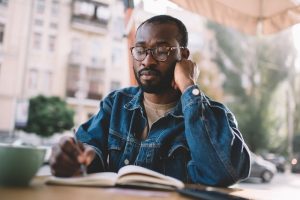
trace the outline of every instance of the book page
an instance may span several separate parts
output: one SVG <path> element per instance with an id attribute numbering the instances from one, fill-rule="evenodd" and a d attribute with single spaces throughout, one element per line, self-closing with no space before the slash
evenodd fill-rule
<path id="1" fill-rule="evenodd" d="M 87 176 L 73 177 L 66 177 L 68 178 L 62 177 L 55 177 L 53 176 L 49 178 L 46 182 L 48 184 L 63 185 L 82 186 L 114 186 L 118 177 L 116 173 L 110 172 L 101 172 L 97 173 L 89 174 Z"/>
<path id="2" fill-rule="evenodd" d="M 133 165 L 129 165 L 120 169 L 118 173 L 118 179 L 117 184 L 127 185 L 125 184 L 128 183 L 138 183 L 136 184 L 143 183 L 148 183 L 166 185 L 171 186 L 177 188 L 183 188 L 184 186 L 183 182 L 179 180 L 169 176 L 166 176 L 162 174 L 149 169 L 138 166 Z"/>

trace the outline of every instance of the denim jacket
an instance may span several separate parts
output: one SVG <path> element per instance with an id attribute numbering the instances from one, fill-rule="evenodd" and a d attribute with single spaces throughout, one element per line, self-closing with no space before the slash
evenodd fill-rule
<path id="1" fill-rule="evenodd" d="M 143 103 L 143 92 L 137 87 L 132 87 L 112 92 L 100 104 L 100 111 L 88 121 L 80 126 L 77 132 L 78 139 L 84 143 L 91 146 L 95 149 L 97 155 L 95 161 L 89 167 L 91 171 L 111 171 L 116 172 L 122 167 L 129 164 L 142 166 L 166 175 L 174 177 L 186 183 L 197 183 L 216 186 L 227 186 L 236 182 L 241 179 L 248 177 L 250 165 L 250 158 L 248 149 L 237 127 L 237 124 L 233 115 L 225 106 L 208 98 L 194 85 L 185 90 L 174 109 L 173 109 L 153 124 L 149 130 L 147 138 L 143 140 L 139 139 L 135 135 L 142 133 L 147 123 L 147 119 Z"/>

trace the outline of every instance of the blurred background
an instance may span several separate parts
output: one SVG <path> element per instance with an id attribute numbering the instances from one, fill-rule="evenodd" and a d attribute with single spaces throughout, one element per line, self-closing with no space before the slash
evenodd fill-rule
<path id="1" fill-rule="evenodd" d="M 0 0 L 0 142 L 45 146 L 50 148 L 61 136 L 71 134 L 72 128 L 77 127 L 98 111 L 100 100 L 111 91 L 136 84 L 132 72 L 132 60 L 129 50 L 133 43 L 135 30 L 142 21 L 157 14 L 167 14 L 177 17 L 186 24 L 189 34 L 189 48 L 191 52 L 190 58 L 197 63 L 200 73 L 197 83 L 208 96 L 227 105 L 235 114 L 241 131 L 250 149 L 264 160 L 269 160 L 274 167 L 265 167 L 256 176 L 268 183 L 277 171 L 286 172 L 286 171 L 299 172 L 300 142 L 300 24 L 292 25 L 275 33 L 263 34 L 258 31 L 253 35 L 222 25 L 167 0 L 7 0 Z M 273 173 L 269 176 L 261 173 L 267 170 Z"/>

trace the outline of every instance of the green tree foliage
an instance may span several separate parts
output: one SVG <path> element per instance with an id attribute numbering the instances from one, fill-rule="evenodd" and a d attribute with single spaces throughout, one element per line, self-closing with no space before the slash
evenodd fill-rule
<path id="1" fill-rule="evenodd" d="M 29 113 L 27 126 L 23 128 L 23 130 L 30 133 L 34 133 L 40 136 L 44 137 L 48 137 L 54 134 L 54 133 L 58 133 L 68 129 L 71 129 L 74 125 L 73 119 L 74 115 L 74 111 L 67 107 L 66 102 L 62 100 L 58 97 L 47 97 L 40 95 L 30 99 Z"/>
<path id="2" fill-rule="evenodd" d="M 300 133 L 299 133 L 295 135 L 293 142 L 294 152 L 300 153 Z"/>
<path id="3" fill-rule="evenodd" d="M 232 101 L 227 103 L 236 115 L 240 129 L 247 143 L 252 151 L 257 151 L 272 148 L 276 148 L 272 142 L 280 138 L 275 134 L 276 128 L 280 122 L 272 116 L 272 108 L 270 108 L 270 103 L 274 92 L 280 83 L 288 77 L 288 71 L 291 66 L 287 61 L 287 58 L 294 58 L 292 41 L 288 39 L 288 33 L 284 33 L 274 37 L 254 37 L 246 36 L 225 27 L 210 22 L 206 25 L 215 32 L 218 48 L 216 54 L 215 61 L 226 77 L 224 84 L 224 93 L 230 96 Z"/>

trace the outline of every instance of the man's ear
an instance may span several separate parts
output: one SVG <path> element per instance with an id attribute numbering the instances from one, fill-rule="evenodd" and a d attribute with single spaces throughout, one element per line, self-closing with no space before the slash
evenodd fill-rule
<path id="1" fill-rule="evenodd" d="M 189 59 L 188 58 L 190 54 L 190 53 L 189 49 L 185 47 L 186 48 L 181 49 L 181 57 L 185 59 Z"/>

